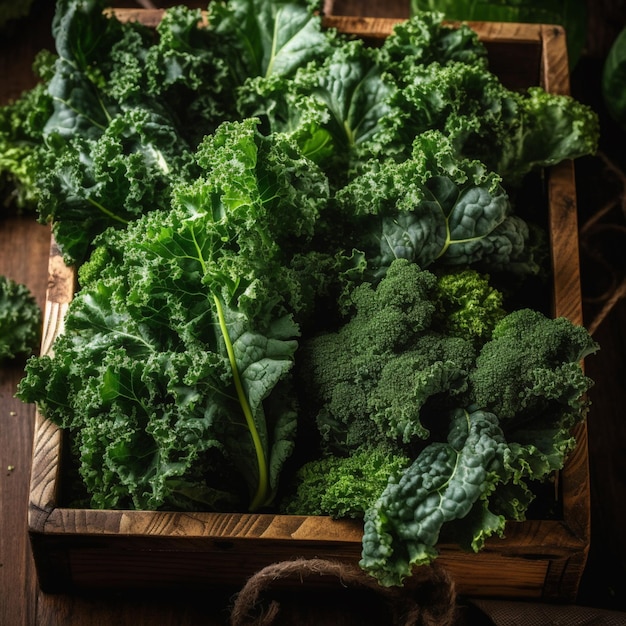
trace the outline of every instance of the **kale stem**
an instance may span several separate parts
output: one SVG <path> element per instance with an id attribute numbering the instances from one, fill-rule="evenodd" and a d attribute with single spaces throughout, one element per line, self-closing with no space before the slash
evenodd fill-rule
<path id="1" fill-rule="evenodd" d="M 92 198 L 88 196 L 87 201 L 95 207 L 104 214 L 113 220 L 121 223 L 126 225 L 130 222 L 119 216 L 114 213 Z"/>
<path id="2" fill-rule="evenodd" d="M 262 443 L 241 381 L 232 343 L 229 336 L 226 322 L 224 316 L 222 305 L 217 296 L 213 294 L 214 302 L 216 307 L 220 327 L 223 336 L 231 367 L 235 387 L 238 399 L 245 417 L 247 425 L 251 435 L 256 454 L 259 473 L 259 478 L 256 492 L 249 508 L 252 512 L 262 505 L 263 505 L 267 497 L 268 483 L 268 474 L 266 461 Z"/>

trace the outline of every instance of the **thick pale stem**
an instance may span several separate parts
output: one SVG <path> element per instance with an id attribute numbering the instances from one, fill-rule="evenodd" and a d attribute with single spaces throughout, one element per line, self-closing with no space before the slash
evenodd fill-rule
<path id="1" fill-rule="evenodd" d="M 268 474 L 267 463 L 261 440 L 242 384 L 237 365 L 233 346 L 228 331 L 221 303 L 215 293 L 213 296 L 217 311 L 219 323 L 225 343 L 227 352 L 231 366 L 235 388 L 239 402 L 245 417 L 248 428 L 251 435 L 257 459 L 259 477 L 256 492 L 249 507 L 251 511 L 255 510 L 264 504 L 267 498 L 268 484 Z"/>

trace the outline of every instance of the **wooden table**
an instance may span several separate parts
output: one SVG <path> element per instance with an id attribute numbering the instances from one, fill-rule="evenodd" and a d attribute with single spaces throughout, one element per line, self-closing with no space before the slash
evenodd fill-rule
<path id="1" fill-rule="evenodd" d="M 87 595 L 43 595 L 38 587 L 26 531 L 26 519 L 33 430 L 34 407 L 14 399 L 15 388 L 23 373 L 23 363 L 16 362 L 0 369 L 0 626 L 57 626 L 142 626 L 150 624 L 186 626 L 228 624 L 233 589 L 211 590 L 193 597 L 129 593 Z M 603 349 L 587 362 L 587 372 L 597 382 L 590 394 L 593 405 L 588 421 L 592 494 L 592 547 L 580 594 L 580 605 L 626 612 L 626 533 L 622 531 L 626 512 L 626 456 L 623 451 L 626 440 L 626 302 L 619 301 L 594 334 Z M 0 273 L 27 285 L 42 307 L 45 297 L 50 232 L 48 227 L 36 223 L 32 217 L 3 219 L 0 223 Z M 12 36 L 0 38 L 0 103 L 7 102 L 32 85 L 34 78 L 30 69 L 35 52 L 42 48 L 52 49 L 50 26 L 52 1 L 36 2 L 32 18 Z M 302 600 L 309 608 L 281 623 L 365 624 L 377 622 L 372 597 L 361 594 L 329 595 L 313 598 L 309 594 Z M 370 0 L 347 0 L 334 3 L 334 13 L 404 17 L 408 12 L 408 2 L 392 0 L 381 3 Z M 463 622 L 468 614 L 461 605 L 458 622 Z M 115 6 L 137 6 L 132 3 L 117 2 Z M 593 207 L 582 207 L 593 213 Z"/>

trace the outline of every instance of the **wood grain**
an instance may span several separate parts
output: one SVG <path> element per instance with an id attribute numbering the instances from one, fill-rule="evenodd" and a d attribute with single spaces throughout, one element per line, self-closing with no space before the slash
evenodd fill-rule
<path id="1" fill-rule="evenodd" d="M 34 406 L 25 406 L 13 396 L 23 375 L 23 363 L 19 361 L 0 369 L 0 511 L 2 518 L 0 527 L 0 624 L 34 624 L 34 604 L 29 601 L 36 589 L 36 580 L 26 530 L 23 504 L 28 501 L 33 429 Z M 46 227 L 32 225 L 30 219 L 12 218 L 3 220 L 0 230 L 0 251 L 18 250 L 29 250 L 29 255 L 0 253 L 0 274 L 26 285 L 36 297 L 38 303 L 43 309 L 45 296 L 45 280 L 48 257 L 50 232 Z M 21 515 L 5 515 L 17 508 Z M 5 590 L 12 595 L 4 597 Z"/>

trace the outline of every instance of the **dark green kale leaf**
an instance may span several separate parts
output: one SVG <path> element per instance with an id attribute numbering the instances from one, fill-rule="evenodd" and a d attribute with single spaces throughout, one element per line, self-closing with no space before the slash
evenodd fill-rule
<path id="1" fill-rule="evenodd" d="M 571 427 L 586 408 L 584 394 L 592 383 L 579 366 L 581 359 L 595 352 L 599 347 L 583 326 L 573 324 L 566 318 L 550 318 L 533 309 L 522 309 L 510 313 L 496 324 L 491 339 L 481 348 L 471 380 L 475 401 L 499 416 L 508 437 L 514 431 L 518 441 L 522 431 L 532 431 L 534 422 L 542 423 L 542 428 L 552 425 L 558 429 Z"/>
<path id="2" fill-rule="evenodd" d="M 439 292 L 435 275 L 404 259 L 399 259 L 391 265 L 387 274 L 376 287 L 366 283 L 355 288 L 352 294 L 353 311 L 347 322 L 336 331 L 319 334 L 304 343 L 298 353 L 298 381 L 302 396 L 302 411 L 318 423 L 324 449 L 344 454 L 364 443 L 378 445 L 382 440 L 404 445 L 427 438 L 431 434 L 422 417 L 445 407 L 450 408 L 466 400 L 467 374 L 476 356 L 473 342 L 467 338 L 442 335 L 438 329 Z"/>
<path id="3" fill-rule="evenodd" d="M 437 10 L 417 12 L 409 19 L 395 25 L 393 31 L 382 43 L 382 62 L 393 74 L 396 80 L 401 80 L 410 71 L 410 67 L 416 64 L 425 65 L 436 63 L 443 65 L 447 63 L 458 62 L 479 66 L 488 66 L 487 49 L 479 39 L 477 33 L 464 23 L 453 25 L 445 24 L 444 20 L 447 16 Z"/>
<path id="4" fill-rule="evenodd" d="M 483 268 L 499 269 L 505 267 L 528 273 L 536 272 L 536 265 L 526 245 L 529 238 L 529 226 L 512 211 L 508 195 L 500 183 L 500 178 L 478 161 L 458 157 L 451 142 L 438 131 L 427 131 L 415 138 L 411 157 L 398 161 L 392 157 L 382 162 L 372 158 L 363 168 L 363 172 L 355 177 L 337 193 L 337 201 L 345 213 L 356 217 L 356 245 L 366 252 L 371 269 L 380 277 L 395 258 L 406 258 L 425 268 L 436 262 L 441 265 L 457 266 L 480 263 Z"/>
<path id="5" fill-rule="evenodd" d="M 22 93 L 19 98 L 0 107 L 0 205 L 3 213 L 36 213 L 38 192 L 38 179 L 41 168 L 40 155 L 45 149 L 43 142 L 43 129 L 52 111 L 52 101 L 46 89 L 46 83 L 50 76 L 51 66 L 54 62 L 53 56 L 48 51 L 42 51 L 37 56 L 33 68 L 40 81 L 32 88 Z"/>
<path id="6" fill-rule="evenodd" d="M 233 86 L 242 85 L 249 77 L 277 75 L 285 77 L 293 75 L 298 68 L 315 59 L 324 59 L 330 50 L 333 33 L 322 30 L 320 16 L 314 10 L 312 3 L 299 0 L 288 2 L 284 0 L 238 0 L 226 2 L 219 0 L 209 3 L 207 19 L 211 29 L 217 36 L 218 44 L 229 52 L 224 58 L 228 64 Z"/>
<path id="7" fill-rule="evenodd" d="M 401 585 L 404 579 L 411 574 L 413 567 L 430 563 L 437 555 L 436 546 L 443 525 L 467 517 L 478 501 L 484 501 L 502 477 L 507 445 L 495 415 L 479 410 L 456 410 L 450 418 L 450 432 L 447 442 L 432 442 L 398 478 L 392 479 L 377 501 L 365 514 L 365 520 L 361 566 L 375 577 L 384 586 Z M 482 536 L 503 530 L 505 522 L 504 518 L 491 515 L 489 526 L 481 524 L 478 530 Z"/>
<path id="8" fill-rule="evenodd" d="M 483 65 L 452 62 L 445 64 L 435 62 L 428 65 L 412 65 L 404 74 L 398 74 L 398 87 L 390 103 L 397 114 L 381 120 L 388 152 L 406 153 L 416 135 L 431 129 L 440 130 L 450 139 L 458 155 L 482 161 L 488 169 L 499 174 L 508 188 L 518 186 L 526 174 L 535 169 L 552 165 L 566 159 L 594 153 L 597 148 L 599 129 L 597 116 L 589 107 L 566 95 L 548 93 L 540 87 L 531 87 L 525 93 L 507 89 L 499 79 Z"/>
<path id="9" fill-rule="evenodd" d="M 101 134 L 96 137 L 75 137 L 68 142 L 57 136 L 49 136 L 47 141 L 48 149 L 42 160 L 45 166 L 39 178 L 39 211 L 43 221 L 51 222 L 54 235 L 68 264 L 82 262 L 89 254 L 94 239 L 110 226 L 121 228 L 147 211 L 167 208 L 170 204 L 171 184 L 191 166 L 192 152 L 170 121 L 145 108 L 141 107 L 127 110 L 111 119 Z"/>
<path id="10" fill-rule="evenodd" d="M 395 477 L 411 463 L 410 458 L 403 456 L 390 447 L 387 451 L 381 446 L 372 447 L 367 444 L 363 444 L 347 456 L 328 456 L 310 461 L 297 470 L 294 477 L 294 494 L 285 500 L 284 513 L 302 515 L 329 515 L 334 518 L 362 518 L 367 510 L 374 504 L 386 487 L 391 477 Z"/>

